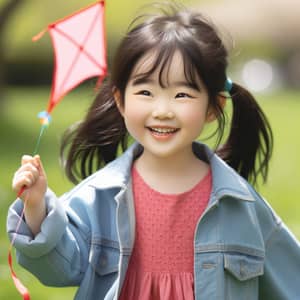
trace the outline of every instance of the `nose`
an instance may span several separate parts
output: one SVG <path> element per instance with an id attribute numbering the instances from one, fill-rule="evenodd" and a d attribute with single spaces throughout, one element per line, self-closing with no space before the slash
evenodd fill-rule
<path id="1" fill-rule="evenodd" d="M 174 113 L 171 108 L 169 99 L 160 99 L 156 101 L 155 100 L 155 105 L 152 112 L 152 117 L 158 119 L 171 119 L 175 116 Z"/>

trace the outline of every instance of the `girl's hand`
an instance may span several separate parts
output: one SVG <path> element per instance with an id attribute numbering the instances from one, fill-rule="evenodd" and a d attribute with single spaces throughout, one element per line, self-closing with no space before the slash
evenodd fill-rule
<path id="1" fill-rule="evenodd" d="M 24 187 L 25 187 L 24 191 L 20 197 L 23 201 L 28 200 L 26 204 L 29 207 L 36 207 L 40 206 L 45 194 L 47 187 L 47 182 L 46 175 L 44 170 L 39 156 L 37 155 L 33 157 L 32 156 L 24 155 L 21 162 L 21 166 L 16 172 L 14 176 L 12 186 L 14 191 L 17 193 Z"/>

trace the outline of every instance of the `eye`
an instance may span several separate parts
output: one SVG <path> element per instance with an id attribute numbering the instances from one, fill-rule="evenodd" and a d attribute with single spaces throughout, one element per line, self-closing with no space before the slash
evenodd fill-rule
<path id="1" fill-rule="evenodd" d="M 146 90 L 140 90 L 142 91 L 137 91 L 139 92 L 135 93 L 136 95 L 151 96 L 151 95 L 150 91 Z"/>
<path id="2" fill-rule="evenodd" d="M 179 92 L 181 93 L 177 93 L 175 97 L 176 98 L 193 98 L 191 95 L 183 92 Z"/>

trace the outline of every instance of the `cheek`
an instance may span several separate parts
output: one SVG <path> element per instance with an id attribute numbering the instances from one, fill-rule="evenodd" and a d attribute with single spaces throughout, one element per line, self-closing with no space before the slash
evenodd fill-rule
<path id="1" fill-rule="evenodd" d="M 194 140 L 198 138 L 201 134 L 204 128 L 206 119 L 206 112 L 205 108 L 199 108 L 199 106 L 197 106 L 192 109 L 185 111 L 181 118 L 182 124 L 184 127 L 184 132 L 187 137 L 189 137 L 190 140 Z"/>
<path id="2" fill-rule="evenodd" d="M 145 118 L 142 107 L 139 106 L 141 105 L 131 105 L 126 107 L 125 107 L 123 115 L 126 127 L 130 134 L 135 138 L 137 138 L 137 134 L 139 134 L 144 127 L 145 123 Z"/>
<path id="3" fill-rule="evenodd" d="M 143 119 L 143 115 L 144 115 L 143 111 L 143 107 L 140 105 L 135 104 L 125 107 L 123 116 L 124 116 L 125 121 L 129 123 L 130 122 L 137 123 L 142 121 Z"/>
<path id="4" fill-rule="evenodd" d="M 186 125 L 192 129 L 202 127 L 205 122 L 206 118 L 206 110 L 196 106 L 183 111 L 182 112 L 182 120 Z"/>

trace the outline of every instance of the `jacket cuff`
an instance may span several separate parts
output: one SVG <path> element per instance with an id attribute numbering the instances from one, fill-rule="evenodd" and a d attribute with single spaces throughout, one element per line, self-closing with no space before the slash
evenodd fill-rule
<path id="1" fill-rule="evenodd" d="M 66 230 L 67 222 L 67 218 L 64 207 L 61 202 L 49 188 L 45 196 L 47 215 L 41 225 L 41 231 L 34 237 L 27 224 L 26 223 L 24 218 L 20 221 L 21 215 L 24 207 L 22 200 L 18 199 L 10 206 L 7 221 L 7 230 L 10 240 L 14 240 L 13 246 L 24 255 L 34 258 L 42 256 L 51 251 L 57 244 Z M 17 227 L 20 222 L 19 229 Z"/>

